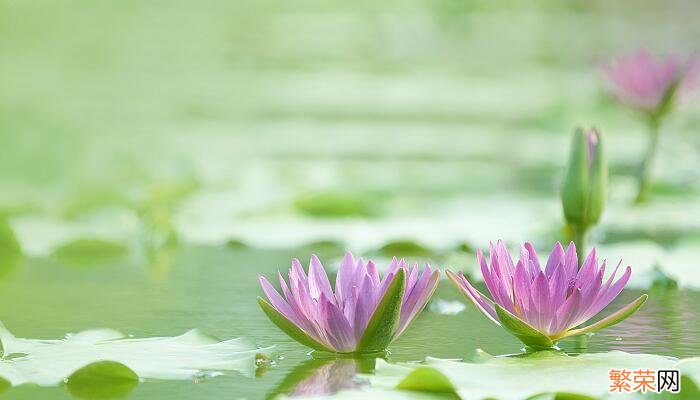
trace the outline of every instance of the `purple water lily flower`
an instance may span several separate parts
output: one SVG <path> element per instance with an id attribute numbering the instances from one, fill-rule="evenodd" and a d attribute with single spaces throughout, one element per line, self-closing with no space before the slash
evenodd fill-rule
<path id="1" fill-rule="evenodd" d="M 260 276 L 259 281 L 268 300 L 257 298 L 263 310 L 276 325 L 291 337 L 303 344 L 318 350 L 339 353 L 350 353 L 383 351 L 390 343 L 401 335 L 426 304 L 436 288 L 439 280 L 439 271 L 433 271 L 427 263 L 421 274 L 417 264 L 410 270 L 404 260 L 393 259 L 386 273 L 381 278 L 373 261 L 356 260 L 349 251 L 343 259 L 337 274 L 334 291 L 323 266 L 315 255 L 311 256 L 308 278 L 297 258 L 293 260 L 287 283 L 278 272 L 279 282 L 283 295 L 279 294 L 265 277 Z"/>
<path id="2" fill-rule="evenodd" d="M 602 67 L 609 81 L 611 90 L 622 103 L 650 114 L 658 114 L 664 111 L 669 101 L 677 94 L 685 98 L 697 85 L 700 74 L 700 60 L 696 57 L 689 57 L 682 61 L 679 56 L 672 54 L 658 61 L 654 57 L 647 49 L 641 49 L 634 53 L 622 56 L 613 62 Z"/>
<path id="3" fill-rule="evenodd" d="M 575 244 L 571 243 L 565 251 L 560 243 L 556 243 L 543 269 L 540 264 L 534 248 L 529 242 L 522 245 L 518 262 L 514 264 L 506 247 L 501 240 L 490 246 L 490 267 L 480 250 L 477 257 L 486 286 L 492 297 L 488 298 L 472 286 L 461 272 L 457 275 L 447 270 L 448 276 L 461 292 L 473 302 L 479 310 L 495 323 L 502 326 L 519 338 L 527 345 L 535 349 L 552 347 L 558 339 L 590 332 L 615 324 L 635 312 L 647 298 L 646 294 L 611 315 L 589 326 L 576 328 L 600 312 L 618 296 L 630 278 L 632 268 L 626 267 L 620 278 L 615 280 L 620 264 L 615 269 L 609 277 L 605 277 L 606 261 L 599 266 L 595 248 L 591 250 L 579 269 Z"/>

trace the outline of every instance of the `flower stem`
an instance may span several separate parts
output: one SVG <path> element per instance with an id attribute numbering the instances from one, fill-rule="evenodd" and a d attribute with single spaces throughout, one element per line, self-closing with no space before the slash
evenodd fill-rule
<path id="1" fill-rule="evenodd" d="M 585 258 L 587 247 L 587 236 L 588 226 L 582 225 L 572 225 L 573 233 L 573 240 L 576 247 L 577 252 L 578 256 L 578 264 L 580 269 L 582 265 Z"/>
<path id="2" fill-rule="evenodd" d="M 648 128 L 649 138 L 646 152 L 638 173 L 638 191 L 635 199 L 635 203 L 639 204 L 644 202 L 648 199 L 651 170 L 651 166 L 655 155 L 658 143 L 659 129 L 659 118 L 651 116 L 648 120 Z"/>

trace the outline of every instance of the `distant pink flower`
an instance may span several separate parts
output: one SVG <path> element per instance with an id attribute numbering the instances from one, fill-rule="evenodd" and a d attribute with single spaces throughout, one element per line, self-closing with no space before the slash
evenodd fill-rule
<path id="1" fill-rule="evenodd" d="M 565 252 L 560 243 L 556 243 L 543 270 L 532 245 L 528 242 L 521 246 L 520 259 L 514 265 L 508 250 L 501 240 L 495 245 L 490 245 L 490 267 L 479 250 L 477 257 L 486 286 L 493 300 L 488 298 L 472 286 L 462 273 L 457 275 L 447 270 L 448 276 L 461 292 L 473 302 L 479 310 L 495 323 L 504 327 L 519 338 L 526 344 L 536 348 L 550 347 L 559 339 L 584 333 L 612 325 L 632 314 L 647 299 L 645 295 L 595 324 L 579 329 L 574 329 L 600 312 L 618 296 L 630 278 L 632 268 L 626 267 L 622 276 L 615 280 L 618 268 L 605 280 L 605 261 L 599 267 L 595 249 L 591 251 L 579 270 L 575 246 L 572 241 Z"/>
<path id="2" fill-rule="evenodd" d="M 334 292 L 323 265 L 315 255 L 311 257 L 308 278 L 297 259 L 293 259 L 287 283 L 278 272 L 279 281 L 283 296 L 279 294 L 265 277 L 259 276 L 260 283 L 269 303 L 259 297 L 260 305 L 273 322 L 290 336 L 301 343 L 318 350 L 343 353 L 383 351 L 389 343 L 401 335 L 426 304 L 437 286 L 439 278 L 439 271 L 433 271 L 428 264 L 420 274 L 417 264 L 409 270 L 405 261 L 394 258 L 382 279 L 372 261 L 355 260 L 349 251 L 343 259 L 337 274 Z"/>
<path id="3" fill-rule="evenodd" d="M 664 105 L 664 98 L 669 94 L 685 99 L 696 88 L 700 74 L 700 59 L 694 56 L 683 59 L 676 55 L 672 54 L 658 61 L 647 49 L 641 49 L 634 53 L 621 56 L 613 62 L 602 67 L 609 81 L 611 90 L 621 102 L 629 106 L 651 114 L 660 112 Z M 669 90 L 676 90 L 676 93 L 669 93 Z"/>

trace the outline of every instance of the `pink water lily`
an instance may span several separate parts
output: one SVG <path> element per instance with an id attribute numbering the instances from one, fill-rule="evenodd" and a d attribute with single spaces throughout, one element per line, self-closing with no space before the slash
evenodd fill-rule
<path id="1" fill-rule="evenodd" d="M 577 253 L 573 242 L 564 250 L 559 241 L 555 245 L 543 269 L 534 248 L 530 243 L 522 244 L 520 251 L 520 258 L 515 264 L 502 240 L 495 245 L 490 245 L 490 267 L 480 250 L 477 255 L 484 281 L 492 299 L 488 298 L 476 289 L 461 272 L 457 275 L 447 270 L 448 276 L 461 292 L 473 302 L 479 310 L 495 323 L 504 327 L 534 349 L 552 347 L 556 341 L 562 338 L 594 331 L 617 323 L 637 310 L 646 299 L 645 294 L 620 310 L 594 324 L 581 328 L 575 329 L 596 315 L 612 302 L 621 292 L 630 278 L 631 268 L 626 266 L 620 278 L 615 281 L 620 263 L 609 276 L 605 277 L 606 261 L 599 265 L 595 247 L 588 255 L 579 270 Z"/>
<path id="2" fill-rule="evenodd" d="M 647 49 L 641 49 L 634 53 L 621 56 L 613 62 L 603 67 L 610 84 L 610 89 L 622 103 L 650 114 L 657 114 L 663 112 L 666 105 L 673 98 L 676 93 L 682 97 L 687 96 L 697 85 L 700 74 L 700 60 L 696 57 L 688 57 L 684 59 L 672 53 L 663 59 L 657 60 Z"/>
<path id="3" fill-rule="evenodd" d="M 409 270 L 405 260 L 393 258 L 386 273 L 381 278 L 373 261 L 356 260 L 349 251 L 342 260 L 336 278 L 334 291 L 331 285 L 324 267 L 314 254 L 311 258 L 307 276 L 298 260 L 294 259 L 286 282 L 282 275 L 278 273 L 282 296 L 265 277 L 259 276 L 260 283 L 268 300 L 258 299 L 263 310 L 276 325 L 291 337 L 301 343 L 318 350 L 341 353 L 370 352 L 382 351 L 394 340 L 401 335 L 426 304 L 437 286 L 439 279 L 439 271 L 433 271 L 427 263 L 421 274 L 417 264 Z"/>

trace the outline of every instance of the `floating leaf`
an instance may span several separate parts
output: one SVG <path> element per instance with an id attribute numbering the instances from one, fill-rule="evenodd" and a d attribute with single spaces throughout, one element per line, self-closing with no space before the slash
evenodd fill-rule
<path id="1" fill-rule="evenodd" d="M 426 247 L 412 240 L 395 240 L 387 243 L 377 250 L 382 256 L 392 257 L 394 256 L 399 257 L 430 257 L 435 255 L 435 253 Z"/>
<path id="2" fill-rule="evenodd" d="M 6 219 L 0 214 L 0 257 L 7 257 L 16 255 L 21 253 L 21 248 L 19 243 L 14 233 Z"/>
<path id="3" fill-rule="evenodd" d="M 423 391 L 427 392 L 456 394 L 456 390 L 448 378 L 437 370 L 429 367 L 419 367 L 407 375 L 402 381 L 397 384 L 397 389 L 406 390 Z"/>
<path id="4" fill-rule="evenodd" d="M 390 364 L 382 360 L 377 361 L 376 376 L 369 378 L 375 388 L 384 389 L 392 387 L 417 391 L 434 392 L 436 388 L 447 389 L 451 385 L 462 399 L 478 400 L 487 399 L 510 400 L 521 400 L 525 398 L 547 399 L 547 394 L 554 396 L 548 398 L 573 400 L 606 397 L 608 393 L 609 382 L 608 373 L 611 368 L 624 368 L 630 370 L 642 368 L 659 369 L 678 368 L 684 361 L 678 363 L 673 359 L 657 355 L 641 354 L 633 354 L 617 351 L 570 356 L 557 351 L 543 351 L 511 357 L 494 357 L 484 358 L 478 363 L 427 358 L 423 365 L 405 364 Z M 424 379 L 429 375 L 441 382 L 438 386 L 434 379 Z"/>
<path id="5" fill-rule="evenodd" d="M 141 223 L 134 212 L 128 209 L 107 209 L 87 215 L 83 215 L 80 220 L 65 220 L 39 215 L 20 215 L 12 218 L 12 226 L 25 254 L 38 257 L 45 257 L 51 255 L 59 248 L 67 246 L 72 247 L 71 243 L 86 240 L 99 240 L 122 246 L 137 237 L 141 227 Z M 88 242 L 87 247 L 91 247 Z"/>
<path id="6" fill-rule="evenodd" d="M 91 264 L 105 261 L 121 257 L 125 254 L 127 250 L 125 246 L 119 243 L 101 239 L 91 239 L 85 238 L 75 240 L 67 243 L 55 249 L 53 254 L 60 259 L 72 262 Z"/>
<path id="7" fill-rule="evenodd" d="M 81 368 L 74 372 L 67 378 L 66 382 L 68 390 L 76 397 L 88 399 L 106 399 L 121 398 L 127 395 L 137 386 L 139 379 L 135 372 L 126 366 L 120 363 L 112 361 L 97 361 Z"/>
<path id="8" fill-rule="evenodd" d="M 367 198 L 368 194 L 356 194 L 341 192 L 322 192 L 306 194 L 297 198 L 294 203 L 295 207 L 305 214 L 316 217 L 365 217 L 377 215 L 377 211 L 375 208 L 376 198 Z"/>
<path id="9" fill-rule="evenodd" d="M 258 349 L 239 339 L 219 341 L 194 329 L 176 337 L 158 337 L 138 339 L 127 338 L 122 333 L 107 329 L 88 330 L 69 335 L 60 340 L 46 340 L 17 338 L 0 325 L 0 337 L 3 348 L 3 358 L 0 362 L 0 376 L 14 386 L 26 383 L 34 383 L 41 386 L 52 386 L 60 384 L 67 378 L 76 385 L 80 382 L 94 382 L 105 379 L 131 380 L 132 376 L 127 369 L 142 379 L 192 379 L 196 377 L 216 375 L 221 371 L 235 371 L 251 377 L 254 372 L 256 354 L 270 349 Z M 105 365 L 97 362 L 110 361 Z"/>

